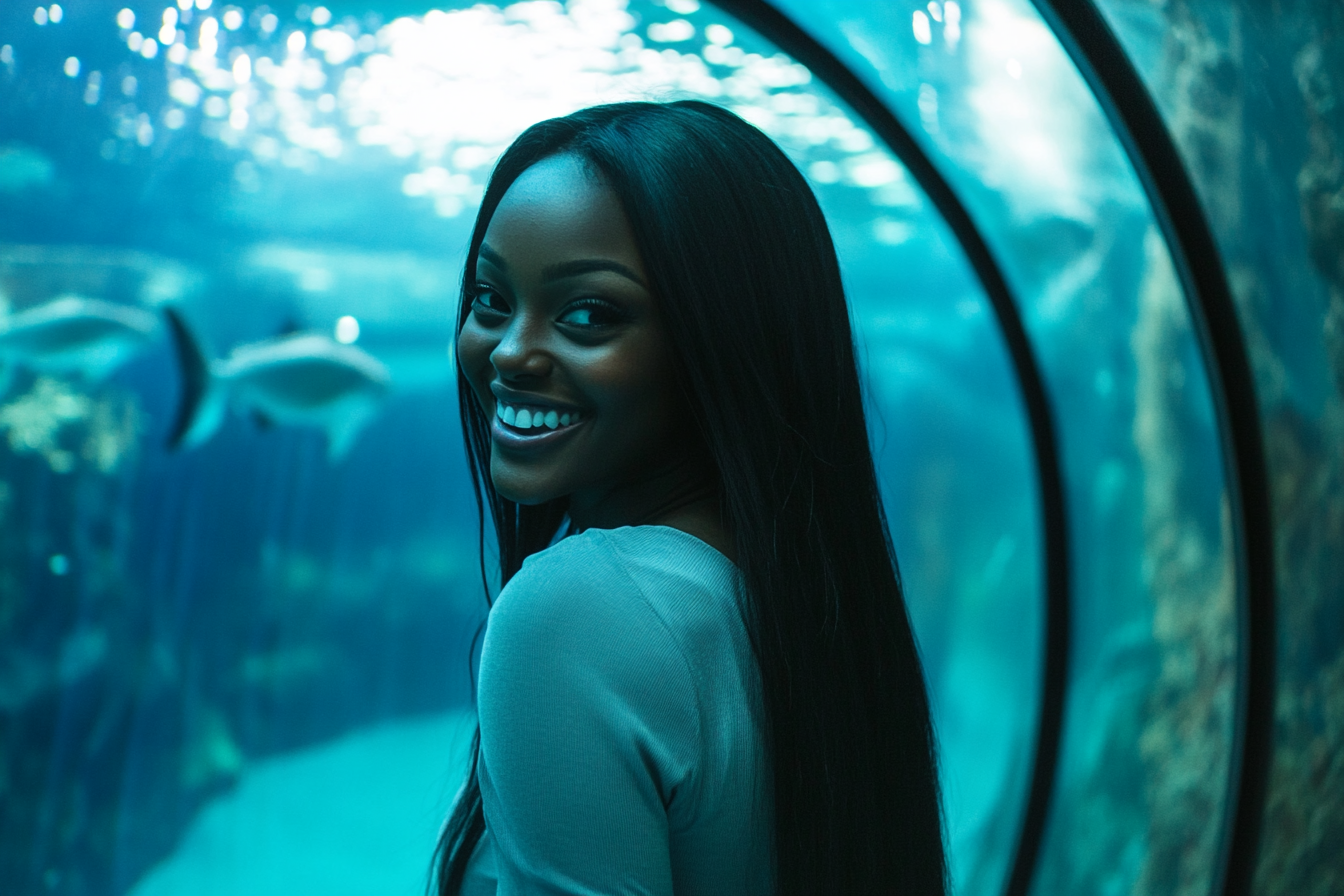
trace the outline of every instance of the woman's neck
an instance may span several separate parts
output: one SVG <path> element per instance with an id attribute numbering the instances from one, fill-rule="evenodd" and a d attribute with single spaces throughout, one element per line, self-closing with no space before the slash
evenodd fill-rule
<path id="1" fill-rule="evenodd" d="M 708 543 L 730 559 L 734 559 L 732 541 L 724 522 L 719 490 L 710 465 L 684 458 L 658 468 L 649 475 L 598 494 L 576 493 L 570 496 L 568 512 L 575 529 L 600 528 L 604 529 L 642 525 L 664 525 L 686 532 Z"/>

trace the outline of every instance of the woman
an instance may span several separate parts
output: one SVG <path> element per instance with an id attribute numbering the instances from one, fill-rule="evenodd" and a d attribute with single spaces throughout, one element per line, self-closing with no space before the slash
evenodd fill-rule
<path id="1" fill-rule="evenodd" d="M 442 834 L 437 861 L 439 894 L 488 891 L 515 893 L 943 893 L 946 888 L 938 790 L 926 693 L 876 483 L 839 268 L 826 224 L 807 183 L 770 139 L 721 107 L 691 102 L 602 105 L 533 126 L 502 155 L 484 196 L 467 258 L 458 339 L 460 405 L 472 473 L 496 524 L 503 589 L 492 610 L 482 651 L 478 700 L 479 728 L 468 779 Z"/>

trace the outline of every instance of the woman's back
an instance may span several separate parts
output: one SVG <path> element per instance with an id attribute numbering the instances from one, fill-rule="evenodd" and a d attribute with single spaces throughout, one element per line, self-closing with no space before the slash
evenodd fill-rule
<path id="1" fill-rule="evenodd" d="M 480 781 L 486 824 L 485 844 L 472 858 L 466 890 L 473 891 L 494 864 L 501 893 L 763 893 L 772 890 L 770 789 L 761 726 L 759 678 L 739 602 L 739 571 L 725 556 L 695 537 L 664 525 L 587 530 L 529 558 L 501 594 L 491 613 L 482 654 L 478 703 L 481 730 Z"/>

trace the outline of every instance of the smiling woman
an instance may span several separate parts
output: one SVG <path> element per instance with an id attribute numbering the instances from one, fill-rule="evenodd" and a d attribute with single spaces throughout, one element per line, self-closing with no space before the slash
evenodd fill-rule
<path id="1" fill-rule="evenodd" d="M 711 467 L 703 450 L 696 452 L 688 406 L 676 383 L 665 326 L 647 282 L 639 252 L 618 196 L 580 156 L 562 153 L 527 169 L 509 188 L 491 220 L 479 252 L 475 282 L 467 287 L 472 306 L 459 336 L 459 357 L 480 406 L 493 416 L 490 472 L 495 488 L 507 499 L 532 506 L 566 496 L 568 515 L 575 528 L 608 528 L 639 521 L 666 520 L 671 513 L 689 530 L 730 554 L 713 499 Z"/>
<path id="2" fill-rule="evenodd" d="M 829 232 L 807 183 L 770 139 L 723 108 L 687 101 L 599 106 L 533 126 L 502 156 L 485 193 L 467 258 L 458 335 L 460 405 L 472 472 L 496 525 L 504 587 L 491 611 L 481 656 L 477 748 L 438 849 L 438 893 L 781 893 L 945 891 L 945 863 L 927 698 L 874 475 L 844 293 Z"/>

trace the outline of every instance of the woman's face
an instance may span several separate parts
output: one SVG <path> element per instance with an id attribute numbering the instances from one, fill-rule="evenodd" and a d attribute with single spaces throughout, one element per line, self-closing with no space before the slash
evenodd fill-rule
<path id="1" fill-rule="evenodd" d="M 579 502 L 592 507 L 666 464 L 675 446 L 681 443 L 679 403 L 666 336 L 630 227 L 616 194 L 576 156 L 560 155 L 541 161 L 524 172 L 508 189 L 489 223 L 478 258 L 471 309 L 458 337 L 459 360 L 481 407 L 491 420 L 491 477 L 499 494 L 518 503 L 535 504 L 570 495 L 572 511 Z"/>

